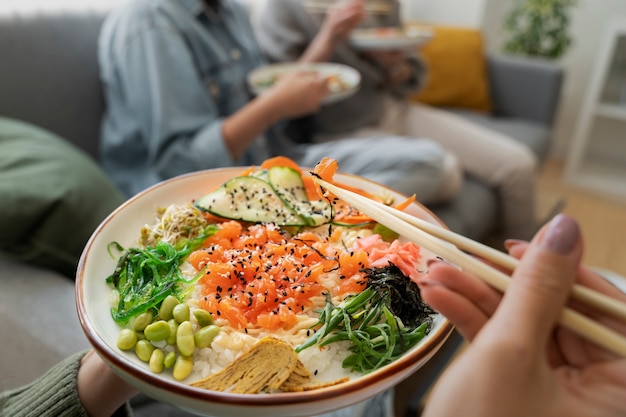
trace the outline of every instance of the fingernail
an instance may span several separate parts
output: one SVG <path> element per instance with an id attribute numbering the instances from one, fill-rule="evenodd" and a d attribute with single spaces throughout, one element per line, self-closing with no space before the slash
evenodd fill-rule
<path id="1" fill-rule="evenodd" d="M 577 242 L 580 234 L 580 230 L 577 222 L 572 218 L 568 216 L 560 214 L 555 217 L 550 223 L 541 240 L 540 245 L 545 248 L 561 254 L 567 254 L 573 249 Z"/>
<path id="2" fill-rule="evenodd" d="M 523 240 L 515 239 L 506 239 L 504 242 L 504 246 L 507 251 L 511 249 L 512 247 L 524 242 Z"/>
<path id="3" fill-rule="evenodd" d="M 426 261 L 427 267 L 431 267 L 433 264 L 440 263 L 445 263 L 445 260 L 441 258 L 431 258 Z"/>

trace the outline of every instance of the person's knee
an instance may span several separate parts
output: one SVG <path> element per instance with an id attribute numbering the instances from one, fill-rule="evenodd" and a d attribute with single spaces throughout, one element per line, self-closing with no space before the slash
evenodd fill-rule
<path id="1" fill-rule="evenodd" d="M 431 199 L 430 203 L 439 203 L 447 201 L 454 197 L 458 193 L 462 186 L 464 179 L 464 170 L 455 154 L 449 153 L 445 153 L 442 164 L 440 185 L 436 194 Z"/>
<path id="2" fill-rule="evenodd" d="M 518 149 L 516 153 L 510 158 L 509 169 L 512 175 L 519 176 L 527 176 L 531 177 L 535 175 L 538 169 L 539 162 L 537 157 L 531 149 L 524 145 Z"/>
<path id="3" fill-rule="evenodd" d="M 535 178 L 538 170 L 538 160 L 532 150 L 526 146 L 520 144 L 520 146 L 509 150 L 508 154 L 497 162 L 497 168 L 494 169 L 490 178 L 493 185 L 501 187 L 510 187 L 516 184 L 524 183 L 528 184 Z"/>

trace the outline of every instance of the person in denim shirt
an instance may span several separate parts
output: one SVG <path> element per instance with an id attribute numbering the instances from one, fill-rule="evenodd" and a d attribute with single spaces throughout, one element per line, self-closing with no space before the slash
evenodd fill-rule
<path id="1" fill-rule="evenodd" d="M 442 147 L 429 140 L 410 140 L 403 137 L 357 138 L 320 144 L 295 144 L 284 137 L 282 122 L 318 111 L 328 88 L 324 79 L 316 74 L 302 73 L 284 77 L 266 93 L 254 98 L 246 86 L 246 76 L 251 70 L 266 64 L 252 31 L 247 10 L 236 1 L 166 0 L 131 0 L 110 15 L 103 27 L 100 40 L 99 58 L 107 108 L 102 126 L 101 159 L 104 168 L 115 183 L 130 196 L 158 182 L 180 174 L 210 168 L 258 164 L 269 156 L 286 155 L 302 166 L 313 166 L 325 156 L 337 159 L 341 170 L 381 182 L 409 195 L 415 193 L 420 201 L 426 202 L 440 197 L 439 192 L 447 183 L 460 177 L 460 172 L 444 166 L 445 153 Z M 351 27 L 351 22 L 337 22 L 336 36 L 345 36 Z"/>

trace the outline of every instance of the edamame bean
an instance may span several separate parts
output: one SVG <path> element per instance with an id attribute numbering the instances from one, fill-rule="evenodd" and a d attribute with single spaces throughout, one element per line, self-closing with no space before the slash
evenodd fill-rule
<path id="1" fill-rule="evenodd" d="M 170 351 L 167 355 L 165 355 L 163 363 L 164 363 L 164 367 L 169 369 L 170 368 L 175 364 L 176 358 L 176 354 L 174 351 Z"/>
<path id="2" fill-rule="evenodd" d="M 163 301 L 159 310 L 159 318 L 166 321 L 172 318 L 172 313 L 175 306 L 179 304 L 178 300 L 175 296 L 169 295 Z"/>
<path id="3" fill-rule="evenodd" d="M 220 327 L 215 325 L 210 325 L 200 329 L 196 332 L 194 336 L 195 344 L 197 348 L 202 348 L 210 346 L 210 345 L 214 338 L 218 335 L 220 331 Z"/>
<path id="4" fill-rule="evenodd" d="M 170 330 L 170 334 L 169 336 L 166 340 L 167 344 L 172 345 L 172 346 L 176 344 L 176 337 L 179 324 L 173 318 L 168 321 L 168 323 Z"/>
<path id="5" fill-rule="evenodd" d="M 118 348 L 125 351 L 134 348 L 137 342 L 137 337 L 136 332 L 130 329 L 126 328 L 122 329 L 118 336 L 117 345 Z"/>
<path id="6" fill-rule="evenodd" d="M 170 335 L 170 327 L 167 321 L 160 320 L 155 322 L 148 325 L 144 330 L 144 334 L 148 340 L 153 341 L 160 341 L 168 339 Z"/>
<path id="7" fill-rule="evenodd" d="M 139 340 L 135 346 L 135 350 L 137 357 L 141 360 L 145 362 L 149 362 L 151 356 L 155 348 L 148 340 Z"/>
<path id="8" fill-rule="evenodd" d="M 193 315 L 194 315 L 200 327 L 205 327 L 209 325 L 213 324 L 213 318 L 211 314 L 207 310 L 203 309 L 194 309 L 193 311 Z"/>
<path id="9" fill-rule="evenodd" d="M 149 310 L 137 316 L 134 321 L 133 326 L 134 330 L 140 332 L 145 330 L 146 326 L 148 326 L 153 321 L 154 317 L 153 312 Z"/>
<path id="10" fill-rule="evenodd" d="M 189 306 L 185 303 L 181 303 L 174 306 L 172 314 L 174 319 L 179 323 L 190 320 L 190 310 Z"/>
<path id="11" fill-rule="evenodd" d="M 164 368 L 164 361 L 165 355 L 162 350 L 157 348 L 151 354 L 149 362 L 149 366 L 152 372 L 157 373 L 161 373 Z"/>
<path id="12" fill-rule="evenodd" d="M 193 363 L 192 358 L 180 355 L 176 359 L 173 369 L 173 377 L 177 380 L 182 380 L 191 374 L 193 367 Z"/>
<path id="13" fill-rule="evenodd" d="M 176 345 L 180 354 L 184 356 L 191 356 L 195 349 L 195 343 L 194 336 L 193 327 L 190 321 L 183 321 L 179 326 L 177 332 L 176 341 Z"/>

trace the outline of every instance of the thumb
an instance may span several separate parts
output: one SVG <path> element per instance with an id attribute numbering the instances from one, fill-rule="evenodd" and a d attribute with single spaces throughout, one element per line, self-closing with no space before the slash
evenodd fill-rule
<path id="1" fill-rule="evenodd" d="M 501 304 L 494 316 L 496 327 L 501 331 L 512 332 L 525 340 L 538 340 L 537 347 L 544 348 L 561 313 L 575 279 L 577 269 L 582 253 L 582 241 L 578 224 L 573 218 L 563 215 L 559 215 L 542 228 L 532 241 L 512 276 L 512 279 Z"/>

